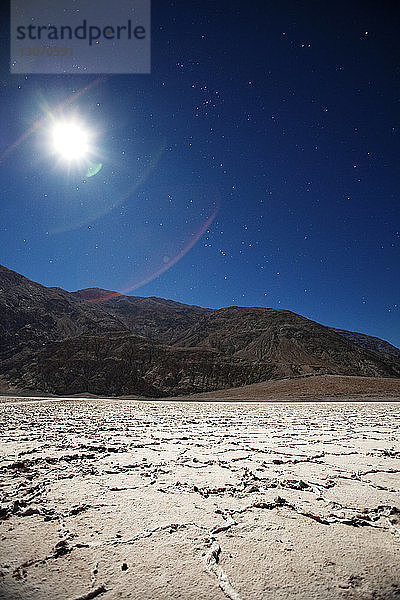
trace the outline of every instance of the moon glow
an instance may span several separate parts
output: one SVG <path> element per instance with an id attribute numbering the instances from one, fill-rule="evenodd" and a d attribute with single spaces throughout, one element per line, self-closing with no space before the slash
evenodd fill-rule
<path id="1" fill-rule="evenodd" d="M 90 152 L 89 139 L 89 134 L 79 122 L 71 121 L 62 121 L 55 123 L 55 124 L 52 130 L 52 145 L 54 152 L 60 156 L 64 161 L 71 162 L 79 161 L 87 158 Z"/>

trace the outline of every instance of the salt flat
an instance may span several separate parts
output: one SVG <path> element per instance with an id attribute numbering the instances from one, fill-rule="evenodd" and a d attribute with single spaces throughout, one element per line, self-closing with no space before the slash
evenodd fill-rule
<path id="1" fill-rule="evenodd" d="M 369 600 L 400 598 L 400 405 L 395 403 L 259 403 L 191 402 L 79 399 L 3 399 L 0 403 L 1 475 L 2 487 L 0 564 L 0 597 L 9 600 L 77 600 L 131 598 L 137 600 L 220 600 L 346 599 Z"/>

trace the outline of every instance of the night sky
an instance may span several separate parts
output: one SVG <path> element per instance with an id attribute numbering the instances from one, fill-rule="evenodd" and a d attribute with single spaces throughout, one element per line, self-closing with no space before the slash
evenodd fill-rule
<path id="1" fill-rule="evenodd" d="M 157 296 L 206 307 L 256 306 L 288 309 L 321 323 L 381 337 L 400 347 L 400 293 L 399 116 L 399 16 L 394 2 L 360 1 L 332 2 L 204 0 L 152 1 L 152 75 L 9 75 L 8 31 L 1 37 L 0 182 L 0 263 L 42 284 L 72 290 L 95 286 L 142 296 Z M 81 165 L 66 166 L 49 151 L 49 127 L 58 115 L 77 117 L 93 134 L 92 145 L 101 170 L 89 178 Z"/>

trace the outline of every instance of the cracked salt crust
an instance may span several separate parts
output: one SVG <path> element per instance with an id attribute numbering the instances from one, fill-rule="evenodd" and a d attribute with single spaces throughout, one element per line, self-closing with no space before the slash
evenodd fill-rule
<path id="1" fill-rule="evenodd" d="M 400 503 L 400 406 L 394 403 L 252 404 L 145 402 L 130 400 L 52 400 L 23 402 L 9 399 L 0 405 L 0 468 L 3 492 L 0 513 L 2 519 L 0 597 L 6 600 L 78 600 L 130 598 L 137 600 L 197 599 L 271 600 L 340 600 L 391 600 L 399 597 Z"/>

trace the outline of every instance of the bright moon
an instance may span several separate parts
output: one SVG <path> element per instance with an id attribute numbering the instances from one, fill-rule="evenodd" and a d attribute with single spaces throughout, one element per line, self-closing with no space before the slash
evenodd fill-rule
<path id="1" fill-rule="evenodd" d="M 53 149 L 58 154 L 66 161 L 75 161 L 83 159 L 88 156 L 90 150 L 89 145 L 89 136 L 86 130 L 77 122 L 60 122 L 55 124 L 52 133 Z"/>

